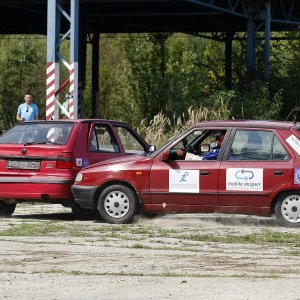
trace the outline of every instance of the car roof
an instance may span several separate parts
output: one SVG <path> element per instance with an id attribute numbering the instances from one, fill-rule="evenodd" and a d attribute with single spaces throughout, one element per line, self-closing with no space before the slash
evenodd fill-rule
<path id="1" fill-rule="evenodd" d="M 215 121 L 204 121 L 194 125 L 193 127 L 201 127 L 205 126 L 220 127 L 236 127 L 245 128 L 243 127 L 260 128 L 279 129 L 283 129 L 287 130 L 291 128 L 291 127 L 295 127 L 296 129 L 300 129 L 300 125 L 299 124 L 288 121 L 275 121 L 255 120 L 219 120 Z"/>
<path id="2" fill-rule="evenodd" d="M 102 122 L 116 124 L 124 124 L 129 125 L 127 122 L 111 120 L 107 119 L 64 119 L 50 120 L 46 120 L 42 119 L 44 120 L 37 120 L 25 122 L 20 122 L 20 124 L 33 123 L 44 123 L 48 122 L 59 123 L 65 122 L 63 123 L 87 123 Z"/>

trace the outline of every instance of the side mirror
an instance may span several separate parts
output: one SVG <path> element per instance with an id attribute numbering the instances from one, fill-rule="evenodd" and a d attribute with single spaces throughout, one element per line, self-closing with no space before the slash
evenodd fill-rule
<path id="1" fill-rule="evenodd" d="M 147 150 L 150 152 L 154 152 L 156 150 L 156 146 L 154 145 L 150 145 L 149 149 Z"/>
<path id="2" fill-rule="evenodd" d="M 169 159 L 169 152 L 168 151 L 164 151 L 161 156 L 160 161 L 168 161 Z"/>
<path id="3" fill-rule="evenodd" d="M 206 153 L 210 151 L 210 145 L 208 144 L 204 144 L 202 145 L 201 146 L 201 153 Z"/>

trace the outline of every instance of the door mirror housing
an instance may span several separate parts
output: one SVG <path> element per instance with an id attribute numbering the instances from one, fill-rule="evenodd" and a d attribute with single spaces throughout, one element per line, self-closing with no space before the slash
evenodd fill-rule
<path id="1" fill-rule="evenodd" d="M 147 150 L 150 152 L 154 152 L 156 150 L 156 146 L 154 145 L 150 145 L 149 149 Z"/>

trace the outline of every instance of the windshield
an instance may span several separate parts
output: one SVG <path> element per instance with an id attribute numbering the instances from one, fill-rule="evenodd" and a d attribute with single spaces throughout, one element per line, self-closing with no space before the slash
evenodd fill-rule
<path id="1" fill-rule="evenodd" d="M 185 134 L 190 130 L 188 129 L 186 130 L 180 134 L 176 136 L 171 138 L 168 142 L 159 148 L 152 152 L 149 152 L 145 153 L 145 156 L 152 157 L 154 157 L 160 153 L 171 144 L 180 137 L 184 135 Z"/>
<path id="2" fill-rule="evenodd" d="M 24 123 L 18 124 L 3 134 L 0 138 L 0 144 L 22 144 L 26 145 L 35 144 L 52 144 L 65 145 L 67 142 L 72 131 L 74 124 L 72 123 L 56 123 Z"/>

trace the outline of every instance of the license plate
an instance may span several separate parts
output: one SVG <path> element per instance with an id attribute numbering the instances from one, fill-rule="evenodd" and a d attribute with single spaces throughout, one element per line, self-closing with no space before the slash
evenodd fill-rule
<path id="1" fill-rule="evenodd" d="M 7 166 L 8 169 L 16 169 L 33 170 L 39 170 L 40 168 L 40 161 L 31 161 L 13 160 L 9 160 Z"/>

